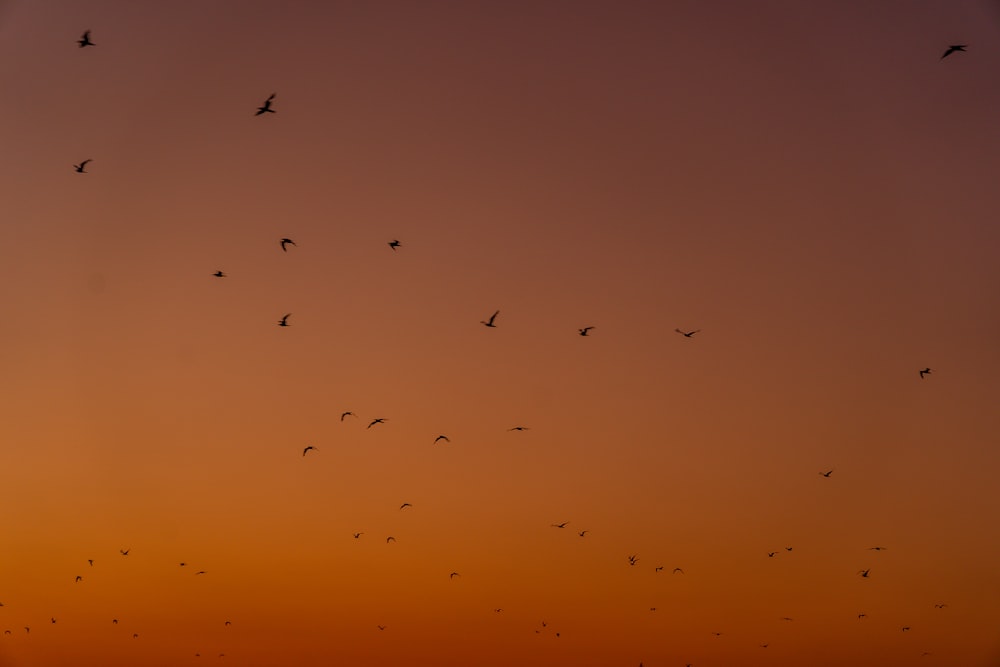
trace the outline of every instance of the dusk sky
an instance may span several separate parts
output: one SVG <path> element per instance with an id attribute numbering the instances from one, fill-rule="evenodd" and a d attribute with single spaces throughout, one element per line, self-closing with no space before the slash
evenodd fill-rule
<path id="1" fill-rule="evenodd" d="M 356 1 L 352 2 L 0 0 L 0 304 L 0 667 L 147 667 L 184 665 L 414 667 L 1000 666 L 1000 3 L 983 0 Z"/>

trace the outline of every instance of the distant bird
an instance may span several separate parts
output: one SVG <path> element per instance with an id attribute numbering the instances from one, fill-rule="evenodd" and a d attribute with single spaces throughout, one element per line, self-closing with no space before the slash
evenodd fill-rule
<path id="1" fill-rule="evenodd" d="M 130 549 L 131 548 L 127 549 L 120 549 L 120 551 L 121 555 L 125 556 L 129 555 Z"/>
<path id="2" fill-rule="evenodd" d="M 931 374 L 932 370 L 933 369 L 927 368 L 924 369 L 919 371 L 919 376 L 922 380 L 923 379 L 925 375 Z"/>
<path id="3" fill-rule="evenodd" d="M 88 559 L 88 561 L 87 561 L 92 568 L 94 562 L 93 559 Z M 0 606 L 2 606 L 1 604 Z"/>
<path id="4" fill-rule="evenodd" d="M 207 572 L 202 570 L 195 573 L 196 577 L 198 575 L 202 575 L 207 574 Z"/>
<path id="5" fill-rule="evenodd" d="M 583 530 L 579 532 L 578 531 L 578 536 L 583 537 L 590 531 L 588 530 Z"/>
<path id="6" fill-rule="evenodd" d="M 720 632 L 712 632 L 713 635 L 717 637 L 721 636 L 723 634 Z"/>
<path id="7" fill-rule="evenodd" d="M 262 106 L 257 109 L 255 116 L 261 115 L 265 113 L 277 113 L 271 107 L 271 103 L 276 96 L 273 92 L 264 102 Z"/>
<path id="8" fill-rule="evenodd" d="M 870 573 L 870 569 L 859 570 L 858 573 L 863 578 L 868 578 Z"/>
<path id="9" fill-rule="evenodd" d="M 759 645 L 763 648 L 766 648 L 770 645 L 767 643 L 763 643 Z"/>
<path id="10" fill-rule="evenodd" d="M 435 438 L 433 445 L 434 444 L 438 444 L 436 443 L 442 440 L 443 440 L 448 443 L 450 443 L 450 439 L 446 436 L 444 435 L 440 435 Z"/>
<path id="11" fill-rule="evenodd" d="M 78 41 L 79 48 L 84 48 L 88 46 L 92 46 L 96 45 L 90 40 L 90 30 L 86 30 Z"/>
<path id="12" fill-rule="evenodd" d="M 231 621 L 227 620 L 226 620 L 224 624 L 226 627 L 231 626 Z"/>
<path id="13" fill-rule="evenodd" d="M 677 567 L 672 571 L 672 575 L 673 574 L 679 573 L 684 574 L 684 572 L 681 568 Z"/>
<path id="14" fill-rule="evenodd" d="M 901 631 L 906 632 L 910 630 L 910 626 L 903 626 L 901 629 Z"/>
<path id="15" fill-rule="evenodd" d="M 396 540 L 394 537 L 390 536 L 386 538 L 386 543 L 393 542 L 397 541 Z"/>
<path id="16" fill-rule="evenodd" d="M 4 631 L 4 635 L 9 635 L 11 634 L 11 630 L 7 629 L 5 630 Z"/>
<path id="17" fill-rule="evenodd" d="M 79 582 L 82 581 L 83 577 L 79 575 L 78 574 L 75 578 L 75 582 Z"/>
<path id="18" fill-rule="evenodd" d="M 376 418 L 371 421 L 367 427 L 367 429 L 369 429 L 378 424 L 382 424 L 385 423 L 386 419 L 384 418 Z"/>
<path id="19" fill-rule="evenodd" d="M 940 59 L 942 60 L 947 57 L 953 53 L 958 51 L 965 52 L 966 48 L 969 45 L 963 44 L 958 45 L 949 45 L 945 52 L 943 54 Z"/>
<path id="20" fill-rule="evenodd" d="M 462 576 L 457 572 L 452 572 L 449 574 L 449 578 L 452 579 L 457 576 Z"/>
<path id="21" fill-rule="evenodd" d="M 580 330 L 579 328 L 578 332 L 580 336 L 587 336 L 589 335 L 589 331 L 595 328 L 596 327 L 590 326 L 582 328 Z"/>
<path id="22" fill-rule="evenodd" d="M 551 527 L 561 528 L 565 528 L 567 526 L 569 522 L 568 521 L 557 524 L 550 524 Z"/>
<path id="23" fill-rule="evenodd" d="M 313 446 L 306 446 L 303 451 L 302 456 L 305 457 L 308 451 L 313 450 L 319 451 Z"/>
<path id="24" fill-rule="evenodd" d="M 867 549 L 870 550 L 875 550 L 877 551 L 886 550 L 886 547 L 877 546 Z"/>
<path id="25" fill-rule="evenodd" d="M 50 617 L 50 620 L 52 624 L 55 624 L 57 622 L 55 618 L 54 617 Z"/>
<path id="26" fill-rule="evenodd" d="M 687 338 L 690 338 L 695 334 L 701 331 L 699 330 L 694 330 L 687 332 L 683 331 L 679 329 L 675 329 L 676 332 L 681 334 L 682 335 Z"/>
<path id="27" fill-rule="evenodd" d="M 664 566 L 658 566 L 654 567 L 654 572 L 658 572 L 657 573 L 663 570 L 664 568 Z"/>
<path id="28" fill-rule="evenodd" d="M 29 626 L 25 626 L 24 628 L 26 631 L 26 633 L 30 633 L 30 628 Z"/>
<path id="29" fill-rule="evenodd" d="M 133 639 L 137 639 L 139 637 L 138 633 L 133 633 L 132 637 Z"/>
<path id="30" fill-rule="evenodd" d="M 408 507 L 412 507 L 411 503 L 405 502 L 399 507 L 399 510 L 403 510 L 403 509 Z"/>
<path id="31" fill-rule="evenodd" d="M 502 608 L 495 608 L 492 610 L 496 613 L 500 613 L 502 612 Z"/>
<path id="32" fill-rule="evenodd" d="M 490 316 L 488 320 L 484 321 L 480 323 L 488 327 L 495 328 L 495 322 L 494 324 L 495 319 L 499 313 L 499 309 Z"/>
<path id="33" fill-rule="evenodd" d="M 781 621 L 782 620 L 787 621 L 793 621 L 793 619 L 789 617 L 782 617 Z"/>
<path id="34" fill-rule="evenodd" d="M 637 563 L 637 554 L 634 554 L 627 557 L 630 566 L 635 566 Z"/>
<path id="35" fill-rule="evenodd" d="M 185 562 L 180 562 L 179 565 L 180 567 L 184 567 L 188 564 Z"/>
<path id="36" fill-rule="evenodd" d="M 223 271 L 219 270 L 212 274 L 212 275 L 219 278 L 226 277 L 226 275 Z"/>
<path id="37" fill-rule="evenodd" d="M 940 604 L 934 604 L 934 608 L 937 609 L 942 609 L 948 606 L 946 603 L 942 603 Z"/>
<path id="38" fill-rule="evenodd" d="M 291 326 L 287 323 L 288 318 L 290 317 L 291 313 L 289 313 L 280 318 L 278 322 L 278 326 L 285 327 Z"/>
<path id="39" fill-rule="evenodd" d="M 866 618 L 867 615 L 864 613 L 859 613 L 857 616 L 859 620 Z"/>
<path id="40" fill-rule="evenodd" d="M 655 612 L 657 608 L 655 607 L 650 607 L 649 610 Z"/>
<path id="41" fill-rule="evenodd" d="M 280 241 L 280 245 L 283 251 L 287 253 L 287 246 L 289 245 L 296 246 L 296 243 L 292 240 L 288 238 L 282 238 Z"/>
<path id="42" fill-rule="evenodd" d="M 87 173 L 85 169 L 87 164 L 94 160 L 90 159 L 86 159 L 80 163 L 72 165 L 77 173 Z"/>
<path id="43" fill-rule="evenodd" d="M 362 532 L 352 533 L 354 539 L 359 539 L 364 533 Z"/>
<path id="44" fill-rule="evenodd" d="M 785 547 L 785 550 L 789 552 L 791 552 L 793 549 L 793 547 Z"/>
<path id="45" fill-rule="evenodd" d="M 819 472 L 818 474 L 824 477 L 829 478 L 833 471 L 832 469 L 826 472 Z"/>
<path id="46" fill-rule="evenodd" d="M 351 411 L 346 411 L 342 413 L 340 417 L 340 421 L 344 421 L 344 419 L 348 416 L 353 416 L 357 418 L 357 415 Z"/>
<path id="47" fill-rule="evenodd" d="M 116 625 L 118 624 L 118 619 L 114 618 L 116 619 L 112 619 L 112 623 Z"/>
<path id="48" fill-rule="evenodd" d="M 401 246 L 400 240 L 396 239 L 388 243 L 389 247 L 394 251 L 399 247 Z"/>
<path id="49" fill-rule="evenodd" d="M 530 430 L 529 427 L 520 426 L 516 426 L 508 429 L 506 430 L 511 431 L 523 431 Z"/>
<path id="50" fill-rule="evenodd" d="M 773 558 L 776 554 L 778 552 L 768 552 L 767 554 L 769 558 Z"/>
<path id="51" fill-rule="evenodd" d="M 377 626 L 377 627 L 380 631 L 384 631 L 386 628 L 386 626 L 380 625 Z"/>

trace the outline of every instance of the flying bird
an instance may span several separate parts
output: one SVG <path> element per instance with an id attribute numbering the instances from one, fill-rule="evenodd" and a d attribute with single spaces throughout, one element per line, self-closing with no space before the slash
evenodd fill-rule
<path id="1" fill-rule="evenodd" d="M 376 418 L 371 421 L 367 427 L 367 429 L 369 429 L 373 427 L 373 426 L 377 424 L 381 424 L 385 423 L 386 419 L 384 418 Z"/>
<path id="2" fill-rule="evenodd" d="M 53 625 L 54 624 L 58 621 L 53 617 L 50 617 L 50 621 Z"/>
<path id="3" fill-rule="evenodd" d="M 401 242 L 397 239 L 392 240 L 394 241 L 388 242 L 389 247 L 394 251 L 399 247 L 401 246 Z"/>
<path id="4" fill-rule="evenodd" d="M 344 419 L 348 416 L 353 416 L 357 418 L 357 415 L 351 411 L 347 411 L 342 413 L 340 417 L 340 421 L 344 421 Z"/>
<path id="5" fill-rule="evenodd" d="M 508 429 L 506 430 L 511 431 L 524 431 L 529 430 L 529 427 L 520 426 L 516 426 Z"/>
<path id="6" fill-rule="evenodd" d="M 793 619 L 789 617 L 782 617 L 781 621 L 782 620 L 787 621 L 793 621 Z"/>
<path id="7" fill-rule="evenodd" d="M 197 575 L 203 575 L 208 573 L 205 571 L 199 571 L 195 573 L 197 577 Z"/>
<path id="8" fill-rule="evenodd" d="M 833 471 L 832 468 L 831 470 L 824 472 L 819 472 L 818 474 L 826 478 L 830 477 Z"/>
<path id="9" fill-rule="evenodd" d="M 354 539 L 359 539 L 364 533 L 362 532 L 352 533 Z"/>
<path id="10" fill-rule="evenodd" d="M 112 623 L 115 625 L 119 624 L 118 623 L 118 619 L 114 618 L 116 619 L 112 619 Z"/>
<path id="11" fill-rule="evenodd" d="M 277 113 L 271 107 L 271 101 L 275 98 L 276 94 L 272 93 L 264 102 L 262 106 L 257 109 L 255 116 L 261 115 L 265 113 Z"/>
<path id="12" fill-rule="evenodd" d="M 133 639 L 137 639 L 139 637 L 138 633 L 133 633 L 132 637 Z"/>
<path id="13" fill-rule="evenodd" d="M 945 52 L 943 54 L 940 59 L 942 60 L 947 57 L 953 53 L 958 51 L 965 52 L 966 48 L 969 45 L 963 44 L 958 45 L 949 45 Z"/>
<path id="14" fill-rule="evenodd" d="M 402 510 L 407 507 L 412 507 L 411 503 L 405 502 L 399 507 L 399 510 Z"/>
<path id="15" fill-rule="evenodd" d="M 78 41 L 79 48 L 84 48 L 88 46 L 92 46 L 96 45 L 90 40 L 90 30 L 86 30 Z"/>
<path id="16" fill-rule="evenodd" d="M 79 582 L 82 581 L 83 577 L 79 575 L 78 574 L 75 578 L 75 582 Z"/>
<path id="17" fill-rule="evenodd" d="M 583 537 L 590 531 L 588 530 L 583 530 L 579 532 L 578 531 L 578 536 Z"/>
<path id="18" fill-rule="evenodd" d="M 303 451 L 302 456 L 305 457 L 308 451 L 317 449 L 313 446 L 306 446 Z"/>
<path id="19" fill-rule="evenodd" d="M 231 625 L 231 621 L 227 620 L 228 621 L 225 621 L 224 625 L 228 627 L 229 626 Z"/>
<path id="20" fill-rule="evenodd" d="M 886 550 L 886 547 L 876 546 L 868 549 L 869 550 L 875 550 L 877 551 Z"/>
<path id="21" fill-rule="evenodd" d="M 291 326 L 287 323 L 288 318 L 290 317 L 291 313 L 289 313 L 280 318 L 278 322 L 278 326 L 285 327 Z"/>
<path id="22" fill-rule="evenodd" d="M 11 630 L 7 629 L 4 631 L 4 635 L 9 635 L 11 634 Z"/>
<path id="23" fill-rule="evenodd" d="M 377 627 L 380 631 L 384 631 L 386 628 L 386 626 L 380 625 L 377 626 Z"/>
<path id="24" fill-rule="evenodd" d="M 131 548 L 127 549 L 120 549 L 120 551 L 121 555 L 125 556 L 129 555 L 130 549 Z"/>
<path id="25" fill-rule="evenodd" d="M 630 566 L 635 566 L 637 563 L 637 554 L 635 554 L 627 557 Z"/>
<path id="26" fill-rule="evenodd" d="M 863 578 L 867 578 L 869 577 L 870 569 L 859 570 L 858 573 Z"/>
<path id="27" fill-rule="evenodd" d="M 499 309 L 490 316 L 488 320 L 480 322 L 487 327 L 495 328 L 496 326 L 494 322 L 496 317 L 499 313 Z"/>
<path id="28" fill-rule="evenodd" d="M 901 629 L 901 631 L 906 632 L 910 630 L 910 626 L 903 626 Z"/>
<path id="29" fill-rule="evenodd" d="M 582 328 L 580 330 L 579 328 L 578 332 L 580 336 L 587 336 L 589 335 L 589 331 L 595 328 L 596 327 L 590 326 Z"/>
<path id="30" fill-rule="evenodd" d="M 288 238 L 282 238 L 280 241 L 280 245 L 283 251 L 287 253 L 287 246 L 289 245 L 296 246 L 296 243 L 292 240 Z"/>
<path id="31" fill-rule="evenodd" d="M 658 573 L 664 569 L 664 566 L 655 566 L 653 571 Z"/>
<path id="32" fill-rule="evenodd" d="M 393 542 L 397 541 L 396 540 L 394 537 L 390 536 L 386 538 L 386 543 Z"/>
<path id="33" fill-rule="evenodd" d="M 942 609 L 948 606 L 946 603 L 942 603 L 940 604 L 934 604 L 934 608 L 937 609 Z"/>
<path id="34" fill-rule="evenodd" d="M 681 334 L 682 335 L 687 338 L 690 338 L 695 334 L 701 331 L 699 330 L 694 330 L 687 332 L 683 331 L 679 329 L 675 329 L 676 332 Z"/>
<path id="35" fill-rule="evenodd" d="M 768 552 L 768 554 L 767 554 L 769 558 L 773 558 L 776 554 L 778 552 Z"/>
<path id="36" fill-rule="evenodd" d="M 684 574 L 684 572 L 681 568 L 677 567 L 672 571 L 672 575 L 673 574 L 679 573 Z"/>
<path id="37" fill-rule="evenodd" d="M 92 568 L 94 560 L 92 559 L 88 559 L 88 561 L 87 561 Z M 0 606 L 2 606 L 1 604 Z"/>
<path id="38" fill-rule="evenodd" d="M 859 613 L 857 616 L 859 620 L 865 619 L 867 615 L 864 613 Z"/>
<path id="39" fill-rule="evenodd" d="M 226 275 L 223 271 L 219 270 L 212 274 L 212 275 L 219 278 L 226 277 Z"/>
<path id="40" fill-rule="evenodd" d="M 179 565 L 180 567 L 184 567 L 188 564 L 185 562 L 180 562 Z"/>
<path id="41" fill-rule="evenodd" d="M 492 610 L 496 613 L 500 613 L 502 612 L 502 608 L 495 608 Z"/>
<path id="42" fill-rule="evenodd" d="M 565 528 L 565 526 L 569 523 L 568 521 L 557 524 L 550 524 L 551 527 L 561 528 Z"/>
<path id="43" fill-rule="evenodd" d="M 446 436 L 444 435 L 440 435 L 435 438 L 435 439 L 433 444 L 437 444 L 438 441 L 443 440 L 446 442 L 450 443 L 450 439 Z"/>
<path id="44" fill-rule="evenodd" d="M 927 368 L 924 369 L 919 371 L 919 376 L 922 380 L 923 379 L 925 375 L 931 374 L 932 370 L 933 369 Z"/>
<path id="45" fill-rule="evenodd" d="M 712 632 L 713 635 L 717 637 L 721 636 L 723 634 L 720 632 Z"/>
<path id="46" fill-rule="evenodd" d="M 449 574 L 449 578 L 452 579 L 457 576 L 462 576 L 458 573 L 456 572 L 452 572 Z"/>
<path id="47" fill-rule="evenodd" d="M 86 159 L 80 163 L 72 165 L 77 173 L 87 173 L 85 169 L 87 164 L 94 160 L 90 159 Z"/>

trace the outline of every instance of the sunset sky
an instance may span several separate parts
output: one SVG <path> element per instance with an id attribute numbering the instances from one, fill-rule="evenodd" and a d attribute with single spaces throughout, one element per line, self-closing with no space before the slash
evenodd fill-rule
<path id="1" fill-rule="evenodd" d="M 254 667 L 463 667 L 1000 666 L 1000 3 L 986 0 L 720 0 L 380 0 L 351 2 L 0 0 L 0 389 L 0 667 L 142 667 L 226 664 Z M 272 92 L 274 113 L 254 114 Z"/>

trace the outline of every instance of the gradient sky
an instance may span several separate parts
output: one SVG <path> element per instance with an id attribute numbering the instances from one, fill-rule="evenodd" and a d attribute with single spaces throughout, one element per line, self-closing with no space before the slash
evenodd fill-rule
<path id="1" fill-rule="evenodd" d="M 7 1 L 0 3 L 0 223 L 0 456 L 0 631 L 0 667 L 193 665 L 219 660 L 249 666 L 676 666 L 1000 665 L 1000 409 L 1000 186 L 1000 6 L 987 0 L 514 2 Z M 253 115 L 272 91 L 276 114 Z M 970 47 L 941 61 L 944 48 L 958 42 Z M 86 28 L 97 46 L 76 47 Z M 496 329 L 479 324 L 499 308 Z"/>

